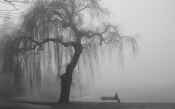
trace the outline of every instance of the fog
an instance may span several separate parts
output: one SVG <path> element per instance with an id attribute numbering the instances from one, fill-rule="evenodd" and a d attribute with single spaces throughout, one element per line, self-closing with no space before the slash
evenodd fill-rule
<path id="1" fill-rule="evenodd" d="M 111 0 L 109 1 L 104 1 L 105 6 L 109 7 L 112 13 L 111 17 L 111 22 L 118 24 L 122 33 L 125 35 L 133 35 L 137 34 L 141 37 L 137 38 L 139 49 L 138 55 L 134 59 L 132 56 L 132 52 L 127 49 L 125 50 L 124 61 L 124 67 L 123 69 L 118 65 L 117 54 L 113 54 L 113 59 L 105 64 L 102 63 L 101 68 L 101 75 L 99 80 L 90 92 L 92 95 L 105 96 L 113 96 L 115 92 L 118 92 L 119 97 L 125 101 L 175 101 L 175 97 L 173 96 L 175 93 L 175 57 L 175 42 L 174 44 L 175 36 L 175 31 L 174 33 L 175 25 L 175 1 L 173 0 Z M 100 95 L 97 93 L 101 93 Z"/>
<path id="2" fill-rule="evenodd" d="M 103 0 L 103 5 L 111 10 L 111 15 L 109 21 L 119 26 L 122 34 L 131 36 L 133 35 L 137 35 L 141 36 L 137 38 L 139 49 L 138 53 L 134 58 L 132 51 L 126 48 L 124 52 L 124 61 L 123 68 L 118 64 L 117 54 L 114 53 L 111 60 L 101 61 L 100 66 L 101 71 L 99 76 L 95 77 L 96 81 L 89 89 L 84 90 L 83 94 L 76 100 L 99 101 L 101 96 L 114 96 L 115 92 L 117 92 L 122 101 L 171 101 L 175 102 L 175 57 L 174 59 L 175 53 L 175 30 L 174 32 L 175 26 L 175 0 Z M 49 88 L 45 88 L 46 92 L 42 91 L 46 95 L 47 91 L 52 89 L 48 87 Z"/>

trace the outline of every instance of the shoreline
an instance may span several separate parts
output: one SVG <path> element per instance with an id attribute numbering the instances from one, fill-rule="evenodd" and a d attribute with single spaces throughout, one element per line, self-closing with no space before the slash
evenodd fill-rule
<path id="1" fill-rule="evenodd" d="M 119 102 L 124 103 L 175 103 L 175 101 L 122 101 L 122 100 Z M 77 100 L 72 101 L 70 102 L 91 102 L 94 103 L 92 102 L 96 103 L 94 102 L 98 103 L 103 102 L 105 101 L 99 100 L 81 100 L 83 101 Z M 108 100 L 105 102 L 109 103 L 111 102 L 111 103 L 114 101 Z"/>

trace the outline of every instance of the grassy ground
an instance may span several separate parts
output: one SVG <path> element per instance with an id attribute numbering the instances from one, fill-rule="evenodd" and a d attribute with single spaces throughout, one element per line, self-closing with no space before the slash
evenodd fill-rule
<path id="1" fill-rule="evenodd" d="M 2 108 L 3 109 L 175 109 L 175 103 L 163 103 L 159 102 L 149 103 L 148 102 L 142 103 L 135 102 L 133 103 L 121 103 L 119 104 L 110 102 L 106 103 L 102 102 L 72 102 L 69 104 L 58 104 L 55 102 L 42 102 L 34 101 L 36 102 L 28 101 L 0 101 L 0 109 Z"/>
<path id="2" fill-rule="evenodd" d="M 96 103 L 90 102 L 78 102 L 80 103 L 76 103 L 79 107 L 83 107 L 81 108 L 84 109 L 175 109 L 175 103 L 123 103 L 119 104 L 115 103 L 100 103 L 94 102 Z M 82 109 L 80 108 L 78 108 L 80 109 Z"/>
<path id="3" fill-rule="evenodd" d="M 175 109 L 175 103 L 123 103 L 119 104 L 115 103 L 79 103 L 80 108 L 81 106 L 84 107 L 89 107 L 86 109 Z"/>

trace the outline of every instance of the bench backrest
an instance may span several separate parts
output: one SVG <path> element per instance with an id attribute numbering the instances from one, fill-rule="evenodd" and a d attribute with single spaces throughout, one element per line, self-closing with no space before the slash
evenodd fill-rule
<path id="1" fill-rule="evenodd" d="M 114 97 L 101 97 L 102 100 L 116 100 L 116 98 Z"/>

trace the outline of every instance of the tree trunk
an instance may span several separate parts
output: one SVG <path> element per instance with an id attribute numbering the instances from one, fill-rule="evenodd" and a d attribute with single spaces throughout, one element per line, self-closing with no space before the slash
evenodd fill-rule
<path id="1" fill-rule="evenodd" d="M 71 74 L 70 76 L 66 75 L 66 73 L 64 73 L 61 77 L 61 92 L 60 96 L 59 103 L 69 103 L 70 90 L 71 88 L 72 78 Z"/>
<path id="2" fill-rule="evenodd" d="M 61 91 L 60 98 L 58 102 L 59 103 L 69 103 L 70 92 L 71 88 L 72 80 L 72 75 L 76 66 L 77 63 L 82 52 L 83 48 L 84 47 L 80 44 L 76 44 L 74 47 L 75 51 L 73 56 L 71 62 L 67 65 L 65 73 L 61 75 Z"/>

